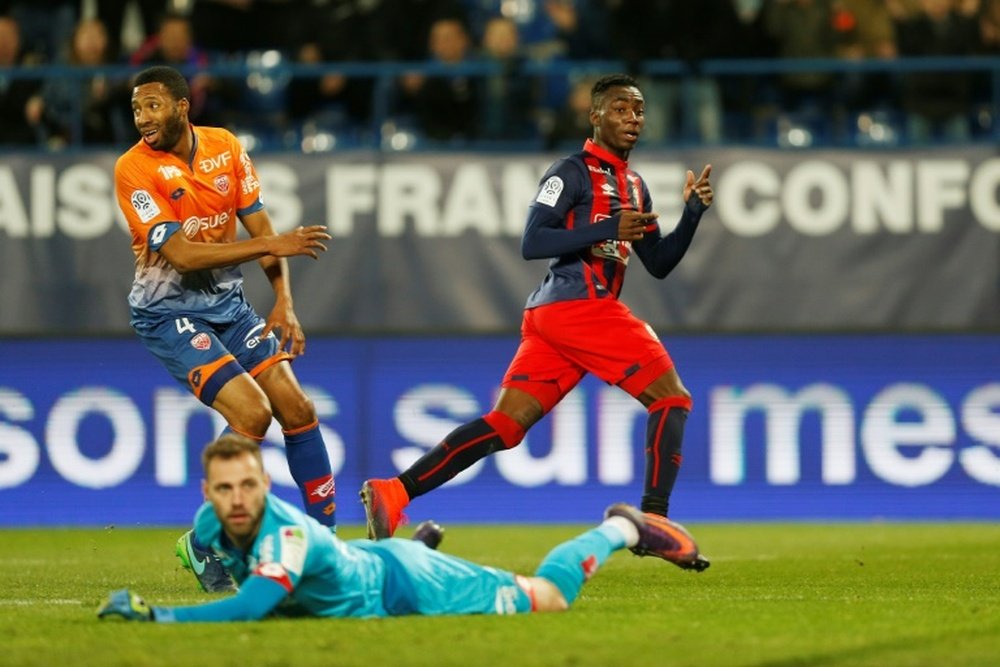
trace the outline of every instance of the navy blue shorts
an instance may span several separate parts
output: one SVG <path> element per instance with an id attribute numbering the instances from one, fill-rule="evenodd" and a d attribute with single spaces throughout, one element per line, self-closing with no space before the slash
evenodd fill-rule
<path id="1" fill-rule="evenodd" d="M 248 305 L 244 305 L 230 322 L 222 324 L 209 322 L 190 315 L 180 315 L 174 319 L 137 321 L 133 325 L 142 342 L 160 361 L 177 381 L 186 386 L 206 405 L 211 405 L 226 382 L 244 371 L 255 377 L 274 364 L 293 356 L 279 349 L 279 339 L 271 332 L 264 341 L 258 338 L 266 322 Z"/>

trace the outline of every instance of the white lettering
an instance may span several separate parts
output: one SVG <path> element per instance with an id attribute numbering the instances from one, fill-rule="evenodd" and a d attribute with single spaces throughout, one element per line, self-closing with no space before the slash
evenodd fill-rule
<path id="1" fill-rule="evenodd" d="M 0 489 L 14 487 L 29 481 L 37 469 L 40 461 L 40 448 L 32 435 L 28 431 L 0 421 Z M 28 421 L 34 417 L 34 409 L 30 401 L 20 393 L 0 386 L 0 416 L 11 421 Z"/>
<path id="2" fill-rule="evenodd" d="M 1000 196 L 998 196 L 998 186 L 1000 186 L 1000 159 L 994 158 L 983 163 L 974 171 L 970 187 L 970 204 L 974 216 L 985 228 L 994 232 L 1000 232 Z"/>
<path id="3" fill-rule="evenodd" d="M 0 229 L 4 229 L 10 238 L 25 238 L 29 236 L 29 225 L 27 213 L 16 184 L 13 171 L 10 167 L 0 167 Z"/>
<path id="4" fill-rule="evenodd" d="M 965 449 L 960 454 L 961 465 L 971 478 L 988 485 L 1000 486 L 1000 384 L 992 383 L 974 389 L 966 398 L 961 409 L 961 423 L 967 432 L 982 443 Z"/>
<path id="5" fill-rule="evenodd" d="M 851 180 L 853 191 L 851 217 L 855 231 L 861 234 L 871 234 L 879 231 L 879 220 L 883 222 L 886 230 L 895 233 L 908 233 L 913 231 L 913 194 L 912 190 L 913 174 L 912 164 L 901 160 L 893 160 L 886 165 L 884 174 L 880 164 L 870 161 L 859 161 L 853 165 Z"/>
<path id="6" fill-rule="evenodd" d="M 97 387 L 84 387 L 62 396 L 51 409 L 46 430 L 46 442 L 50 461 L 57 472 L 70 482 L 85 488 L 104 488 L 120 484 L 133 475 L 141 462 L 145 449 L 146 432 L 142 416 L 129 397 L 113 389 Z M 93 416 L 105 417 L 110 424 L 114 435 L 108 453 L 97 459 L 90 458 L 80 451 L 77 437 L 80 424 L 84 419 Z"/>
<path id="7" fill-rule="evenodd" d="M 955 458 L 951 448 L 955 438 L 955 422 L 947 403 L 935 392 L 923 385 L 913 384 L 897 384 L 884 389 L 872 401 L 866 410 L 861 433 L 861 442 L 870 468 L 881 478 L 893 484 L 909 487 L 931 484 L 946 473 Z M 902 453 L 901 448 L 906 448 L 906 454 Z"/>
<path id="8" fill-rule="evenodd" d="M 375 212 L 375 197 L 376 169 L 374 165 L 335 166 L 328 169 L 326 175 L 327 198 L 326 203 L 326 221 L 332 236 L 336 238 L 351 235 L 354 231 L 354 221 L 357 216 L 372 216 Z"/>
<path id="9" fill-rule="evenodd" d="M 837 230 L 846 219 L 850 197 L 848 185 L 842 173 L 832 164 L 812 159 L 797 165 L 788 173 L 782 193 L 782 200 L 789 224 L 798 231 L 809 236 L 826 236 Z M 819 199 L 814 205 L 811 199 L 814 192 L 818 193 Z"/>
<path id="10" fill-rule="evenodd" d="M 966 195 L 963 187 L 969 176 L 969 165 L 963 160 L 918 161 L 917 168 L 917 222 L 920 230 L 926 232 L 940 232 L 943 226 L 946 210 L 959 208 L 965 205 Z"/>
<path id="11" fill-rule="evenodd" d="M 501 219 L 499 207 L 490 175 L 484 164 L 467 163 L 459 166 L 445 198 L 444 209 L 440 226 L 440 235 L 445 236 L 458 236 L 468 230 L 475 230 L 486 236 L 497 236 L 501 228 Z"/>
<path id="12" fill-rule="evenodd" d="M 780 177 L 772 166 L 762 162 L 752 161 L 743 161 L 735 164 L 722 172 L 718 179 L 715 189 L 715 205 L 720 219 L 725 227 L 735 235 L 749 237 L 761 236 L 772 232 L 781 220 L 781 206 L 777 200 L 780 195 L 782 185 Z"/>
<path id="13" fill-rule="evenodd" d="M 711 423 L 709 428 L 710 476 L 714 484 L 731 485 L 743 483 L 746 474 L 744 462 L 748 445 L 744 440 L 744 423 L 748 412 L 759 411 L 765 414 L 766 423 L 764 443 L 767 482 L 777 485 L 791 485 L 801 480 L 799 432 L 803 411 L 814 410 L 821 415 L 822 478 L 825 484 L 849 484 L 855 479 L 854 427 L 853 410 L 848 395 L 838 387 L 826 384 L 811 384 L 793 395 L 777 385 L 757 384 L 744 389 L 728 386 L 715 387 L 710 394 Z"/>
<path id="14" fill-rule="evenodd" d="M 433 237 L 437 235 L 440 216 L 440 199 L 442 188 L 440 172 L 428 164 L 389 164 L 382 169 L 378 201 L 378 228 L 380 236 L 395 237 L 404 234 L 408 220 L 413 221 L 415 233 L 419 236 Z"/>

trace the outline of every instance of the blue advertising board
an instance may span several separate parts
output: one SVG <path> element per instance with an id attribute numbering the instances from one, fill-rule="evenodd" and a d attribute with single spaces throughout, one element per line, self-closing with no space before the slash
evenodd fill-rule
<path id="1" fill-rule="evenodd" d="M 683 465 L 670 513 L 683 521 L 759 520 L 1000 519 L 1000 337 L 993 335 L 887 336 L 714 336 L 668 337 L 665 342 L 694 401 L 685 436 Z M 199 450 L 225 426 L 216 414 L 195 400 L 133 339 L 73 340 L 7 340 L 0 340 L 0 525 L 163 525 L 188 523 L 201 498 Z M 499 337 L 310 339 L 308 354 L 295 362 L 296 373 L 315 402 L 336 475 L 339 521 L 354 525 L 364 520 L 356 492 L 365 478 L 393 476 L 458 425 L 489 411 L 517 338 Z M 515 448 L 481 461 L 440 490 L 413 501 L 408 511 L 414 521 L 430 517 L 449 522 L 592 522 L 611 501 L 638 501 L 642 488 L 645 409 L 620 390 L 588 377 Z M 275 424 L 265 442 L 266 462 L 280 496 L 300 502 L 284 461 L 280 431 Z"/>

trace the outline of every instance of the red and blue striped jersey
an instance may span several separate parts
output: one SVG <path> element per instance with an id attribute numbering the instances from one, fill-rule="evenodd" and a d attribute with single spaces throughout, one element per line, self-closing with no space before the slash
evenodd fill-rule
<path id="1" fill-rule="evenodd" d="M 662 279 L 676 266 L 688 248 L 705 207 L 696 196 L 691 197 L 675 230 L 664 237 L 658 229 L 646 234 L 642 240 L 634 243 L 617 239 L 619 216 L 622 211 L 650 212 L 652 208 L 651 196 L 643 179 L 623 160 L 588 139 L 582 151 L 555 162 L 542 177 L 540 188 L 530 207 L 522 242 L 522 255 L 527 259 L 551 258 L 548 273 L 541 284 L 527 299 L 526 309 L 554 302 L 581 299 L 618 298 L 623 285 L 625 272 L 633 251 L 652 275 Z"/>

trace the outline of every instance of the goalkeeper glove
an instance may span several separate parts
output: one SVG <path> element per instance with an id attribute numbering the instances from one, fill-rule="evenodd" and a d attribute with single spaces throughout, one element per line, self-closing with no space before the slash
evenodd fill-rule
<path id="1" fill-rule="evenodd" d="M 153 611 L 139 595 L 131 592 L 127 588 L 111 592 L 108 599 L 99 609 L 97 613 L 98 617 L 102 619 L 111 616 L 119 616 L 125 620 L 134 621 L 154 621 Z"/>

